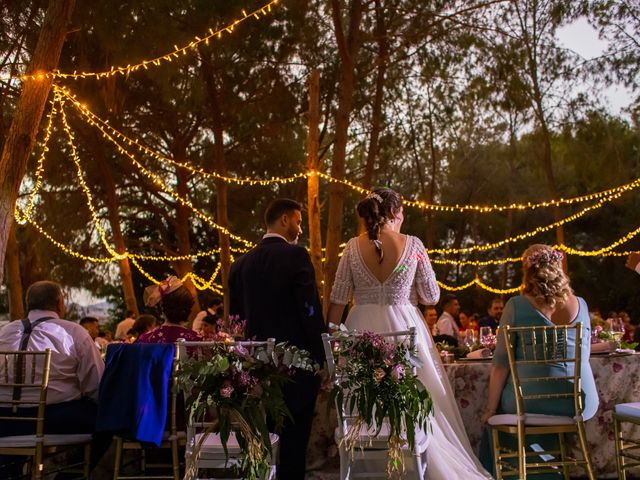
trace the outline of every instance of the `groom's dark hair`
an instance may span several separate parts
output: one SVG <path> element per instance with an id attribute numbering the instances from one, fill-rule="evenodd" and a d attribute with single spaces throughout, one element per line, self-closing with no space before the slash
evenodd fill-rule
<path id="1" fill-rule="evenodd" d="M 271 203 L 267 208 L 265 212 L 265 222 L 267 226 L 270 226 L 279 219 L 282 215 L 287 214 L 295 210 L 302 211 L 302 207 L 300 203 L 290 199 L 281 198 L 273 201 Z"/>

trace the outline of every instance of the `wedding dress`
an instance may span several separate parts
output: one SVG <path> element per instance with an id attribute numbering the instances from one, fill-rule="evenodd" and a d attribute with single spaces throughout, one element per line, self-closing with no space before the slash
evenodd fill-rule
<path id="1" fill-rule="evenodd" d="M 425 249 L 418 237 L 407 236 L 406 244 L 394 270 L 384 282 L 380 282 L 364 263 L 357 238 L 353 238 L 348 242 L 340 261 L 331 295 L 332 303 L 344 305 L 353 299 L 353 305 L 348 314 L 346 325 L 350 330 L 380 332 L 401 331 L 416 326 L 418 355 L 422 365 L 418 370 L 418 376 L 433 398 L 434 411 L 431 419 L 427 452 L 427 478 L 431 480 L 462 479 L 466 480 L 491 478 L 473 454 L 449 381 L 431 336 L 417 307 L 418 299 L 428 304 L 435 304 L 439 297 L 439 288 Z"/>

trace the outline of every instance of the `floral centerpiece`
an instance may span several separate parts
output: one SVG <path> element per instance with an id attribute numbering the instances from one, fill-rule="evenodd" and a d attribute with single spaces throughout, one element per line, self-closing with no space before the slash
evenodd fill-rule
<path id="1" fill-rule="evenodd" d="M 592 334 L 591 343 L 601 343 L 606 342 L 615 343 L 618 348 L 625 349 L 634 350 L 638 346 L 638 342 L 628 342 L 624 340 L 619 340 L 615 335 L 608 331 L 603 329 L 603 326 L 598 325 L 593 327 Z"/>
<path id="2" fill-rule="evenodd" d="M 191 352 L 190 357 L 182 362 L 178 376 L 178 387 L 185 392 L 185 402 L 190 423 L 208 422 L 209 426 L 194 449 L 187 463 L 185 479 L 196 478 L 198 453 L 208 433 L 218 433 L 227 456 L 227 443 L 231 433 L 235 432 L 238 443 L 244 454 L 240 466 L 245 478 L 258 479 L 270 470 L 271 442 L 267 421 L 267 417 L 274 421 L 276 430 L 281 427 L 285 418 L 290 415 L 283 398 L 283 387 L 296 369 L 312 371 L 318 368 L 310 359 L 307 352 L 285 343 L 276 344 L 271 352 L 265 347 L 257 347 L 251 352 L 241 345 L 231 342 L 225 337 L 222 342 L 196 354 Z"/>
<path id="3" fill-rule="evenodd" d="M 379 434 L 384 422 L 389 426 L 389 454 L 386 468 L 390 476 L 393 472 L 404 472 L 404 459 L 402 449 L 405 444 L 411 449 L 416 445 L 415 430 L 416 426 L 426 431 L 429 417 L 433 409 L 431 396 L 424 386 L 412 372 L 412 367 L 418 366 L 419 362 L 415 354 L 406 343 L 387 341 L 383 336 L 370 332 L 350 332 L 342 324 L 340 329 L 334 332 L 334 337 L 340 340 L 335 343 L 334 354 L 336 361 L 336 383 L 331 393 L 331 397 L 339 405 L 345 405 L 346 414 L 356 418 L 341 441 L 351 452 L 355 447 L 363 425 L 375 428 L 374 436 Z M 340 416 L 344 413 L 339 407 Z"/>

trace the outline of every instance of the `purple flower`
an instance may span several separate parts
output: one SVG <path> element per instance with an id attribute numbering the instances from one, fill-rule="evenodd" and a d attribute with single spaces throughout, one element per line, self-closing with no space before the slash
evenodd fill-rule
<path id="1" fill-rule="evenodd" d="M 237 385 L 243 387 L 248 386 L 251 382 L 251 378 L 249 374 L 245 371 L 240 371 L 236 376 L 235 380 Z"/>
<path id="2" fill-rule="evenodd" d="M 226 398 L 230 398 L 234 390 L 233 386 L 232 385 L 225 382 L 225 385 L 220 389 L 220 393 L 222 397 Z"/>
<path id="3" fill-rule="evenodd" d="M 238 356 L 247 358 L 248 357 L 250 356 L 248 351 L 244 346 L 240 345 L 235 345 L 234 347 L 234 351 Z"/>
<path id="4" fill-rule="evenodd" d="M 392 369 L 391 372 L 391 376 L 397 381 L 398 381 L 403 378 L 405 374 L 405 370 L 404 366 L 400 364 L 396 364 Z"/>

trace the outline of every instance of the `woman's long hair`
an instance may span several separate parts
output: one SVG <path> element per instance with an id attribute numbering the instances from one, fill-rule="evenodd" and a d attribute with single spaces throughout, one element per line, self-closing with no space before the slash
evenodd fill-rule
<path id="1" fill-rule="evenodd" d="M 379 263 L 383 262 L 384 254 L 380 240 L 379 242 L 380 231 L 386 222 L 393 219 L 402 206 L 402 201 L 400 195 L 392 189 L 386 188 L 376 188 L 365 198 L 358 203 L 357 208 L 358 215 L 363 219 L 368 237 L 374 243 L 379 259 Z"/>
<path id="2" fill-rule="evenodd" d="M 547 245 L 536 244 L 529 247 L 523 254 L 523 282 L 522 293 L 532 296 L 539 302 L 553 308 L 558 305 L 562 305 L 573 292 L 570 286 L 569 279 L 562 267 L 563 254 Z"/>

